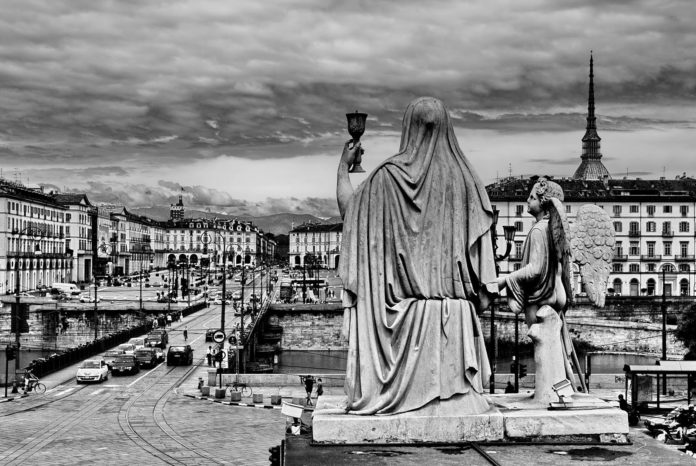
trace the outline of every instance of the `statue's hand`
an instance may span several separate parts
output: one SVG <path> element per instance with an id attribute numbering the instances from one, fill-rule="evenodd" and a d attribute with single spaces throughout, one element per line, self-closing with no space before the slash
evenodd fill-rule
<path id="1" fill-rule="evenodd" d="M 341 158 L 341 162 L 347 164 L 348 167 L 352 166 L 355 162 L 362 150 L 360 140 L 351 147 L 350 146 L 353 142 L 352 138 L 346 142 L 344 146 L 343 151 Z"/>

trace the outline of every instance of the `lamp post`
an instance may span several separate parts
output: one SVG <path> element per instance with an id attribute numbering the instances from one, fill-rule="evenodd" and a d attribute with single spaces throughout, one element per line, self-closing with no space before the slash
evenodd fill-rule
<path id="1" fill-rule="evenodd" d="M 224 332 L 225 328 L 226 300 L 226 264 L 227 260 L 226 239 L 223 233 L 215 230 L 214 232 L 220 237 L 222 244 L 223 267 L 222 274 L 222 290 L 220 330 Z M 212 242 L 213 238 L 207 231 L 202 236 L 201 240 L 206 247 Z M 190 304 L 190 296 L 189 298 L 189 306 Z"/>
<path id="2" fill-rule="evenodd" d="M 515 227 L 507 225 L 503 227 L 506 244 L 506 249 L 503 255 L 496 254 L 498 247 L 497 242 L 498 238 L 497 231 L 497 226 L 499 214 L 499 210 L 494 207 L 494 217 L 491 229 L 491 235 L 494 253 L 496 276 L 499 274 L 499 269 L 498 262 L 506 259 L 510 253 L 515 233 Z M 495 303 L 492 302 L 490 308 L 490 342 L 492 367 L 489 386 L 491 395 L 495 393 L 495 380 L 497 352 L 497 339 L 495 323 Z M 518 388 L 519 382 L 518 372 L 519 361 L 518 335 L 516 331 L 515 352 L 515 359 L 517 362 L 515 372 L 515 387 Z M 516 327 L 517 325 L 517 315 L 516 317 Z"/>
<path id="3" fill-rule="evenodd" d="M 19 259 L 21 246 L 18 241 L 17 248 L 17 256 L 15 260 L 15 276 L 16 280 L 15 287 L 15 311 L 14 315 L 15 331 L 15 374 L 20 368 L 20 308 L 21 302 L 20 291 L 20 280 Z M 33 239 L 38 238 L 43 238 L 44 234 L 43 230 L 30 226 L 19 231 L 18 236 L 25 234 Z M 35 244 L 33 254 L 37 256 L 42 254 L 39 244 Z"/>
<path id="4" fill-rule="evenodd" d="M 142 316 L 143 308 L 142 288 L 143 286 L 143 256 L 147 256 L 149 261 L 151 247 L 146 244 L 141 246 L 140 255 L 140 271 L 139 276 L 140 274 L 139 281 L 139 309 Z M 95 306 L 96 308 L 96 301 Z"/>

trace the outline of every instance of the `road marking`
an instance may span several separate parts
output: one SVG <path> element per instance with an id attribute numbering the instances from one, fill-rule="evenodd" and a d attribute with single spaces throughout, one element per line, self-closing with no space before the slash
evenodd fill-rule
<path id="1" fill-rule="evenodd" d="M 75 389 L 75 387 L 72 387 L 65 390 L 58 392 L 53 393 L 52 396 L 60 396 L 64 394 L 68 393 Z"/>
<path id="2" fill-rule="evenodd" d="M 129 384 L 128 383 L 128 387 L 130 387 L 151 373 L 159 368 L 162 363 L 159 363 L 159 364 L 149 371 L 141 376 L 137 379 Z"/>
<path id="3" fill-rule="evenodd" d="M 104 384 L 103 387 L 110 388 L 117 388 L 122 386 L 123 385 L 109 384 Z"/>
<path id="4" fill-rule="evenodd" d="M 98 394 L 104 391 L 104 390 L 105 389 L 101 388 L 97 390 L 96 390 L 93 392 L 89 394 L 89 396 L 93 396 Z"/>

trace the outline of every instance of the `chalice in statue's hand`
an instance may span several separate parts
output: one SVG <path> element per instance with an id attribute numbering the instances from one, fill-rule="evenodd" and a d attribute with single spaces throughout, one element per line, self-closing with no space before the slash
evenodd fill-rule
<path id="1" fill-rule="evenodd" d="M 348 130 L 353 142 L 353 147 L 359 141 L 365 130 L 365 127 L 367 115 L 366 113 L 360 113 L 356 110 L 355 112 L 346 114 L 348 126 Z M 363 173 L 366 171 L 361 167 L 362 155 L 365 151 L 361 148 L 359 153 L 357 155 L 354 163 L 349 171 L 351 173 Z"/>

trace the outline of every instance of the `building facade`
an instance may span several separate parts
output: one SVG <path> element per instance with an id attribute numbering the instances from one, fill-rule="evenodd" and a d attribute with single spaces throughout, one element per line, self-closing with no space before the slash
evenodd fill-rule
<path id="1" fill-rule="evenodd" d="M 21 291 L 29 290 L 59 282 L 69 281 L 73 275 L 73 256 L 68 250 L 65 233 L 67 208 L 56 201 L 52 194 L 44 193 L 41 188 L 29 188 L 18 183 L 0 179 L 0 294 L 13 294 L 17 288 Z"/>
<path id="2" fill-rule="evenodd" d="M 564 203 L 568 220 L 572 224 L 580 207 L 586 204 L 595 204 L 604 209 L 610 217 L 616 234 L 616 241 L 611 274 L 607 284 L 609 293 L 634 296 L 645 295 L 667 295 L 696 296 L 696 179 L 685 177 L 673 180 L 660 179 L 656 180 L 626 179 L 597 181 L 570 179 L 554 179 L 563 187 L 565 198 Z M 527 212 L 526 199 L 536 179 L 507 178 L 487 187 L 491 203 L 499 212 L 498 229 L 500 248 L 504 248 L 502 242 L 502 226 L 507 225 L 514 226 L 516 231 L 510 256 L 506 261 L 501 262 L 501 273 L 508 273 L 520 267 L 524 239 L 535 220 Z M 576 293 L 582 293 L 582 286 L 576 273 L 575 286 Z"/>
<path id="3" fill-rule="evenodd" d="M 332 269 L 337 269 L 340 257 L 343 223 L 331 224 L 306 223 L 292 229 L 289 233 L 289 264 L 291 267 L 298 266 L 304 266 L 306 257 L 310 254 L 315 256 L 320 266 Z"/>
<path id="4" fill-rule="evenodd" d="M 60 193 L 54 195 L 54 199 L 60 204 L 66 207 L 65 218 L 65 238 L 67 250 L 74 257 L 71 277 L 68 281 L 82 282 L 91 280 L 93 272 L 92 229 L 92 218 L 95 213 L 94 208 L 84 193 Z"/>

